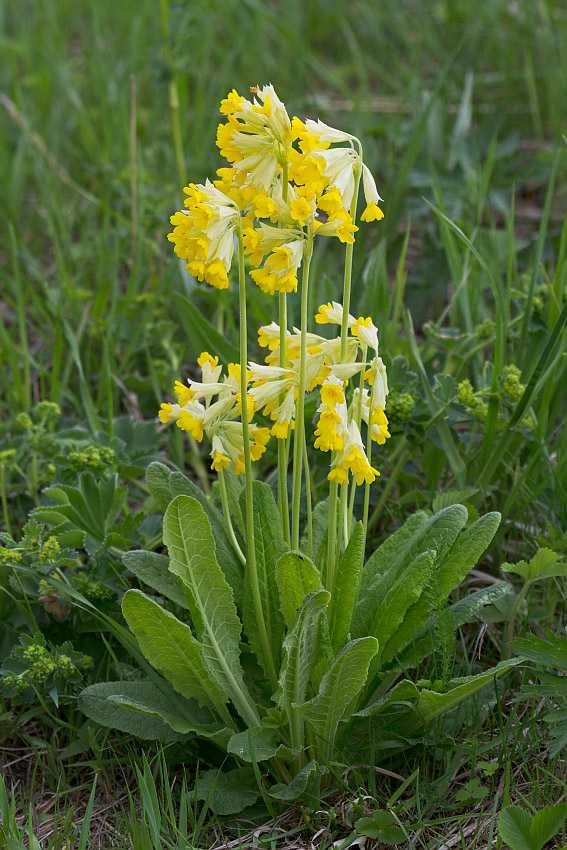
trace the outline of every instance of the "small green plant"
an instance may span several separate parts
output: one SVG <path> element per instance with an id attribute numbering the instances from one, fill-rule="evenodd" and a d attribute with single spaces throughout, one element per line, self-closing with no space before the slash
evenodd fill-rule
<path id="1" fill-rule="evenodd" d="M 562 562 L 558 554 L 549 549 L 544 548 L 539 550 L 529 562 L 522 560 L 514 564 L 504 563 L 501 568 L 504 573 L 514 573 L 524 579 L 524 584 L 515 601 L 508 624 L 508 641 L 512 640 L 517 615 L 528 592 L 533 583 L 550 578 L 567 576 L 567 564 Z"/>
<path id="2" fill-rule="evenodd" d="M 499 818 L 498 827 L 499 836 L 508 846 L 512 850 L 541 850 L 559 831 L 563 826 L 567 817 L 567 802 L 548 807 L 538 812 L 533 816 L 519 806 L 508 806 L 502 810 Z"/>
<path id="3" fill-rule="evenodd" d="M 542 718 L 549 726 L 552 738 L 549 748 L 551 756 L 558 755 L 567 745 L 567 637 L 555 635 L 548 630 L 544 639 L 531 634 L 513 641 L 511 648 L 537 665 L 534 671 L 541 683 L 534 685 L 523 685 L 522 692 L 524 696 L 539 698 L 543 696 L 549 699 L 551 711 Z"/>
<path id="4" fill-rule="evenodd" d="M 369 838 L 378 839 L 381 844 L 388 846 L 402 844 L 406 839 L 406 833 L 401 827 L 397 825 L 397 821 L 393 813 L 389 811 L 382 811 L 376 810 L 371 817 L 363 817 L 358 819 L 355 823 L 355 827 L 358 834 Z"/>

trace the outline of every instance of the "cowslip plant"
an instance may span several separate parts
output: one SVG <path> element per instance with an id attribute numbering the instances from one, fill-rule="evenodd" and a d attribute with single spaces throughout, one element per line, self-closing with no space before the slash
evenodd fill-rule
<path id="1" fill-rule="evenodd" d="M 485 550 L 499 525 L 499 514 L 488 514 L 472 524 L 462 504 L 415 514 L 364 563 L 370 486 L 380 473 L 372 464 L 372 446 L 389 438 L 386 410 L 388 388 L 375 323 L 349 313 L 356 210 L 361 179 L 367 203 L 361 221 L 379 221 L 382 217 L 374 179 L 364 163 L 359 139 L 317 121 L 291 120 L 271 86 L 265 86 L 251 103 L 233 92 L 220 105 L 227 122 L 220 125 L 216 140 L 231 167 L 218 170 L 219 180 L 186 187 L 186 211 L 174 214 L 171 241 L 193 275 L 221 290 L 228 286 L 233 255 L 237 249 L 240 315 L 240 362 L 225 364 L 206 351 L 200 355 L 201 379 L 175 384 L 176 403 L 163 403 L 159 418 L 211 444 L 212 468 L 219 474 L 220 512 L 186 476 L 155 463 L 148 468 L 147 485 L 164 514 L 163 539 L 168 555 L 142 551 L 127 553 L 124 564 L 158 595 L 131 590 L 124 595 L 123 614 L 149 663 L 146 680 L 92 685 L 82 693 L 83 711 L 105 724 L 147 737 L 202 736 L 232 756 L 239 765 L 233 783 L 257 796 L 257 762 L 263 762 L 274 781 L 269 794 L 290 801 L 330 782 L 329 764 L 375 740 L 407 745 L 430 722 L 519 662 L 516 658 L 478 675 L 452 680 L 446 662 L 440 681 L 414 683 L 404 674 L 438 651 L 447 656 L 452 632 L 508 589 L 504 583 L 473 594 L 447 607 L 447 599 Z M 341 329 L 334 340 L 308 330 L 308 286 L 313 245 L 318 237 L 336 237 L 346 245 L 343 301 L 320 305 L 314 322 Z M 259 329 L 259 346 L 269 349 L 264 364 L 248 361 L 246 257 L 251 266 L 250 279 L 266 293 L 278 293 L 279 319 Z M 317 393 L 316 449 L 330 454 L 329 497 L 311 506 L 305 406 L 308 393 Z M 253 480 L 252 463 L 260 457 L 272 436 L 278 443 L 277 503 L 269 484 Z M 301 328 L 287 328 L 287 300 L 300 287 Z M 356 488 L 365 485 L 361 520 L 355 518 Z M 291 458 L 291 507 L 288 503 L 287 474 Z M 302 507 L 308 519 L 301 530 Z"/>

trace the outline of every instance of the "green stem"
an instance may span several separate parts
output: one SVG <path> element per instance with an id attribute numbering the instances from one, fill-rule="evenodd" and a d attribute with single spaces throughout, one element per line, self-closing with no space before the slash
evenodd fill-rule
<path id="1" fill-rule="evenodd" d="M 234 532 L 230 515 L 226 485 L 224 474 L 224 470 L 221 468 L 218 472 L 218 478 L 224 517 L 227 530 L 231 543 L 236 554 L 241 563 L 244 565 L 246 564 L 246 559 L 241 549 Z"/>
<path id="2" fill-rule="evenodd" d="M 504 656 L 506 660 L 511 656 L 510 643 L 513 638 L 515 622 L 521 603 L 525 597 L 532 582 L 526 582 L 522 589 L 518 595 L 508 624 L 506 646 Z"/>
<path id="3" fill-rule="evenodd" d="M 348 329 L 348 319 L 350 307 L 350 301 L 352 278 L 352 269 L 354 242 L 347 244 L 345 256 L 345 267 L 343 293 L 343 312 L 341 328 L 341 350 L 340 355 L 341 363 L 345 361 L 347 351 Z M 357 170 L 355 176 L 355 188 L 350 210 L 351 218 L 355 223 L 358 196 L 361 173 L 361 164 Z"/>
<path id="4" fill-rule="evenodd" d="M 286 444 L 284 440 L 278 440 L 278 500 L 283 533 L 285 541 L 289 546 L 290 540 L 288 493 L 287 482 L 288 456 Z M 280 333 L 279 364 L 280 368 L 286 368 L 287 314 L 286 292 L 279 292 L 279 321 Z M 286 161 L 283 166 L 282 177 L 282 200 L 287 203 L 288 193 L 288 167 Z M 284 398 L 280 397 L 280 404 Z"/>
<path id="5" fill-rule="evenodd" d="M 368 526 L 369 501 L 370 489 L 370 485 L 367 481 L 365 484 L 364 509 L 363 507 L 363 536 L 365 543 L 366 541 Z M 365 554 L 363 550 L 363 562 Z"/>
<path id="6" fill-rule="evenodd" d="M 305 428 L 304 415 L 307 350 L 307 321 L 309 270 L 313 247 L 313 240 L 311 235 L 304 251 L 302 284 L 301 307 L 300 365 L 299 370 L 298 400 L 296 410 L 295 425 L 293 471 L 292 531 L 292 549 L 299 549 L 299 528 L 303 448 L 303 444 Z"/>
<path id="7" fill-rule="evenodd" d="M 3 518 L 6 531 L 10 536 L 12 535 L 11 526 L 9 518 L 7 498 L 6 487 L 5 465 L 3 462 L 0 466 L 0 491 L 2 504 Z"/>
<path id="8" fill-rule="evenodd" d="M 239 222 L 237 235 L 239 250 L 239 308 L 240 328 L 241 410 L 245 475 L 246 530 L 247 548 L 247 566 L 249 573 L 254 608 L 269 675 L 273 685 L 277 686 L 277 676 L 269 642 L 261 599 L 258 577 L 256 559 L 253 508 L 253 494 L 247 398 L 247 332 L 246 309 L 246 286 L 242 227 Z"/>
<path id="9" fill-rule="evenodd" d="M 287 453 L 285 440 L 278 439 L 278 500 L 283 534 L 288 546 L 290 542 L 289 515 L 288 497 L 287 486 Z M 286 292 L 279 292 L 279 313 L 280 333 L 279 366 L 284 369 L 286 365 L 286 339 L 287 323 Z"/>
<path id="10" fill-rule="evenodd" d="M 328 591 L 334 582 L 334 567 L 335 557 L 336 533 L 337 494 L 338 486 L 334 481 L 330 483 L 329 494 L 329 522 L 328 537 L 327 560 L 327 565 L 324 577 L 324 586 Z"/>
<path id="11" fill-rule="evenodd" d="M 341 338 L 340 361 L 344 362 L 346 358 L 348 337 L 348 323 L 352 278 L 353 247 L 355 243 L 347 243 L 345 255 L 345 266 L 343 290 L 343 311 L 341 327 Z M 331 590 L 334 584 L 336 555 L 337 485 L 331 483 L 329 495 L 329 527 L 327 569 L 327 589 Z M 355 174 L 355 187 L 350 212 L 353 222 L 355 221 L 360 180 L 362 168 L 360 163 Z M 362 149 L 360 155 L 362 163 Z M 339 515 L 339 522 L 343 519 Z"/>
<path id="12" fill-rule="evenodd" d="M 308 543 L 308 556 L 311 560 L 313 556 L 312 551 L 312 506 L 311 485 L 311 481 L 308 457 L 306 437 L 304 433 L 303 449 L 305 469 L 305 481 L 307 505 L 307 521 Z"/>

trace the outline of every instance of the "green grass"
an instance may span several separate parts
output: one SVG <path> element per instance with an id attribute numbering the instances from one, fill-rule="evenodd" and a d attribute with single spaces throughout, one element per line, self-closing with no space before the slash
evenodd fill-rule
<path id="1" fill-rule="evenodd" d="M 255 0 L 139 0 L 135 7 L 105 0 L 0 1 L 0 258 L 0 452 L 16 446 L 25 467 L 19 471 L 1 458 L 3 513 L 16 533 L 41 490 L 43 468 L 33 447 L 22 448 L 15 416 L 46 398 L 62 406 L 65 426 L 75 423 L 112 436 L 118 414 L 154 418 L 160 402 L 210 338 L 227 359 L 236 340 L 236 287 L 220 297 L 186 277 L 164 237 L 186 181 L 200 182 L 222 164 L 214 144 L 218 101 L 231 89 L 272 82 L 292 114 L 318 116 L 359 136 L 385 202 L 385 221 L 367 230 L 356 243 L 352 311 L 375 318 L 395 392 L 410 392 L 415 402 L 411 417 L 393 422 L 393 438 L 380 454 L 381 483 L 372 490 L 371 527 L 378 542 L 417 506 L 431 507 L 438 497 L 466 500 L 474 509 L 502 511 L 502 531 L 482 569 L 496 573 L 501 561 L 532 555 L 538 545 L 567 548 L 567 314 L 567 158 L 565 143 L 567 12 L 558 0 L 525 3 L 417 0 L 278 2 Z M 0 718 L 1 741 L 45 753 L 13 798 L 0 787 L 1 830 L 19 846 L 86 849 L 87 831 L 100 847 L 174 848 L 209 846 L 213 827 L 233 838 L 234 823 L 221 822 L 191 800 L 194 767 L 182 778 L 171 756 L 150 748 L 143 764 L 139 748 L 122 735 L 110 750 L 106 735 L 67 713 L 70 729 L 45 726 L 46 713 L 37 706 Z M 482 847 L 496 834 L 497 814 L 507 801 L 542 809 L 565 794 L 564 756 L 547 762 L 545 729 L 537 700 L 510 704 L 498 697 L 482 730 L 478 724 L 464 741 L 438 729 L 433 747 L 422 742 L 406 761 L 385 762 L 395 772 L 412 777 L 396 810 L 420 848 L 438 848 L 449 835 L 455 847 Z M 383 806 L 395 804 L 396 782 L 370 769 L 350 771 L 341 798 L 323 804 L 327 816 L 294 811 L 280 828 L 299 841 L 323 828 L 323 842 L 348 835 L 353 823 L 345 814 L 366 792 Z M 331 245 L 314 256 L 310 310 L 340 295 L 340 257 Z M 522 633 L 565 623 L 564 587 L 548 585 L 518 624 Z M 171 432 L 168 456 L 209 483 L 201 459 Z M 39 787 L 60 798 L 49 837 L 38 821 Z M 468 378 L 486 409 L 481 419 L 458 403 L 456 385 Z M 507 366 L 518 365 L 525 391 L 512 405 L 502 393 Z M 483 659 L 501 660 L 503 626 L 487 626 Z M 271 301 L 252 291 L 250 313 L 258 324 L 270 320 Z M 456 794 L 478 776 L 488 795 L 459 803 Z M 123 795 L 110 820 L 102 798 L 116 791 Z M 311 469 L 314 494 L 323 495 L 325 470 Z M 479 762 L 497 762 L 494 778 L 477 767 Z M 463 635 L 463 656 L 472 655 L 473 636 Z M 17 765 L 7 769 L 8 786 L 20 778 Z M 299 306 L 290 300 L 290 320 L 298 322 Z"/>

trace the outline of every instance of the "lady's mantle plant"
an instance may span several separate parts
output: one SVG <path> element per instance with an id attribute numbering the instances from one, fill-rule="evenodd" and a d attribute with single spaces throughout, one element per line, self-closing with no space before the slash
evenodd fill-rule
<path id="1" fill-rule="evenodd" d="M 104 724 L 163 740 L 193 735 L 207 738 L 243 763 L 264 762 L 277 783 L 270 793 L 291 800 L 320 778 L 327 765 L 370 739 L 406 742 L 434 718 L 491 681 L 517 659 L 471 678 L 415 684 L 404 675 L 430 653 L 446 650 L 453 631 L 508 588 L 505 584 L 472 594 L 446 609 L 446 600 L 482 554 L 496 531 L 500 516 L 491 513 L 469 526 L 467 509 L 457 504 L 434 515 L 416 513 L 363 564 L 370 488 L 379 472 L 371 463 L 372 444 L 388 439 L 386 368 L 379 354 L 378 331 L 372 320 L 349 313 L 355 221 L 361 180 L 366 203 L 361 222 L 381 220 L 380 199 L 357 138 L 317 121 L 290 118 L 271 85 L 263 87 L 251 103 L 233 91 L 222 102 L 217 144 L 230 166 L 219 169 L 217 181 L 186 187 L 186 209 L 173 215 L 171 241 L 193 275 L 221 290 L 229 286 L 229 271 L 237 254 L 240 314 L 240 362 L 223 365 L 207 351 L 200 355 L 201 380 L 175 384 L 176 404 L 162 404 L 160 418 L 211 444 L 212 467 L 219 475 L 222 515 L 190 480 L 155 463 L 148 470 L 147 485 L 165 513 L 163 539 L 169 555 L 140 551 L 125 555 L 126 566 L 159 595 L 128 591 L 123 600 L 123 613 L 149 664 L 145 681 L 105 683 L 88 687 L 80 697 L 84 710 Z M 336 238 L 346 245 L 343 300 L 320 306 L 314 322 L 337 327 L 337 337 L 327 338 L 308 330 L 308 286 L 314 242 L 321 237 Z M 248 361 L 246 316 L 247 260 L 250 280 L 267 293 L 277 294 L 279 319 L 259 329 L 259 345 L 268 350 L 264 364 Z M 315 449 L 329 453 L 329 498 L 312 508 L 309 499 L 309 452 L 305 436 L 305 400 L 308 393 L 318 393 Z M 278 442 L 278 502 L 267 484 L 253 480 L 251 468 L 273 436 Z M 288 329 L 286 301 L 299 289 L 302 327 Z M 364 485 L 362 520 L 354 517 L 355 490 Z M 307 526 L 300 530 L 301 498 L 307 498 Z M 291 511 L 287 491 L 288 463 L 292 459 Z"/>

